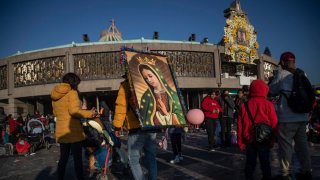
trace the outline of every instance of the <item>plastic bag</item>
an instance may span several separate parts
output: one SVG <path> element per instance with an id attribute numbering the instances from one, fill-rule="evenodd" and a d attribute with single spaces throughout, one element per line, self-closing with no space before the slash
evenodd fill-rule
<path id="1" fill-rule="evenodd" d="M 231 134 L 231 144 L 236 145 L 237 143 L 237 132 L 236 131 L 232 131 Z"/>
<path id="2" fill-rule="evenodd" d="M 159 143 L 160 149 L 167 150 L 168 145 L 167 144 L 167 138 L 164 136 L 163 135 Z"/>

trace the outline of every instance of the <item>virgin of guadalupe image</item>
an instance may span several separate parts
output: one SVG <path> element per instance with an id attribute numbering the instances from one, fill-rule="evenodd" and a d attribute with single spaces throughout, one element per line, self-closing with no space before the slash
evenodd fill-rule
<path id="1" fill-rule="evenodd" d="M 144 80 L 148 87 L 143 94 L 140 101 L 140 106 L 139 108 L 140 114 L 143 118 L 144 124 L 147 126 L 157 126 L 176 125 L 185 124 L 185 121 L 182 109 L 177 92 L 170 88 L 163 75 L 160 69 L 155 67 L 155 66 L 148 63 L 143 63 L 138 65 L 139 73 Z"/>

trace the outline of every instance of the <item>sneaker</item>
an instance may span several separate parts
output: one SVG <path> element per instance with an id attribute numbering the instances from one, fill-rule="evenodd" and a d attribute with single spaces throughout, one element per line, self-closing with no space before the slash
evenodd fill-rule
<path id="1" fill-rule="evenodd" d="M 171 160 L 170 163 L 173 164 L 181 162 L 180 161 L 179 156 L 175 156 L 175 159 Z"/>
<path id="2" fill-rule="evenodd" d="M 215 145 L 211 146 L 208 146 L 208 151 L 210 151 L 214 152 L 217 148 L 217 146 Z"/>

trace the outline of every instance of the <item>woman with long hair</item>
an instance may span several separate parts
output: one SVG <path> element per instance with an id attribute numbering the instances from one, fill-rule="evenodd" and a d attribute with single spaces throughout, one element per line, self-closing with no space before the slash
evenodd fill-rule
<path id="1" fill-rule="evenodd" d="M 70 152 L 71 151 L 73 155 L 74 163 L 77 179 L 84 179 L 82 163 L 82 141 L 86 138 L 79 118 L 90 118 L 95 117 L 97 113 L 93 110 L 81 110 L 81 102 L 79 98 L 78 91 L 78 86 L 81 81 L 77 75 L 73 73 L 66 73 L 62 79 L 62 83 L 54 87 L 51 93 L 53 112 L 54 116 L 57 118 L 56 125 L 56 139 L 57 143 L 60 143 L 60 157 L 58 165 L 58 179 L 64 179 L 66 164 L 67 164 Z"/>

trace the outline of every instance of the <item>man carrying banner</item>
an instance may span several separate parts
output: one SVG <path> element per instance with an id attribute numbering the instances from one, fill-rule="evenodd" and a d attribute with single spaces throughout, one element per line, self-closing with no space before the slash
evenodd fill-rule
<path id="1" fill-rule="evenodd" d="M 174 127 L 183 127 L 186 123 L 182 104 L 183 100 L 179 98 L 173 72 L 166 57 L 161 55 L 131 51 L 124 51 L 121 57 L 127 68 L 126 70 L 125 81 L 121 83 L 116 101 L 114 121 L 113 124 L 115 128 L 117 136 L 120 136 L 120 130 L 124 123 L 129 131 L 128 140 L 128 152 L 129 162 L 134 178 L 140 180 L 145 178 L 140 163 L 140 152 L 144 150 L 144 158 L 146 167 L 148 171 L 148 179 L 153 180 L 157 178 L 156 147 L 156 132 L 163 128 Z"/>
<path id="2" fill-rule="evenodd" d="M 123 76 L 126 80 L 122 82 L 119 89 L 115 107 L 115 112 L 113 124 L 115 129 L 115 133 L 118 138 L 121 134 L 121 128 L 126 120 L 126 126 L 129 131 L 128 140 L 128 154 L 130 167 L 133 175 L 136 180 L 141 180 L 146 179 L 155 180 L 157 177 L 156 149 L 156 131 L 142 131 L 140 123 L 130 103 L 131 99 L 132 99 L 128 80 L 127 75 Z M 148 178 L 145 177 L 140 164 L 140 151 L 144 149 L 144 158 L 146 167 L 148 171 Z"/>

